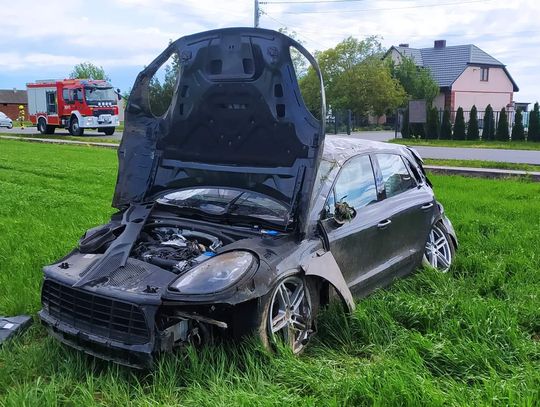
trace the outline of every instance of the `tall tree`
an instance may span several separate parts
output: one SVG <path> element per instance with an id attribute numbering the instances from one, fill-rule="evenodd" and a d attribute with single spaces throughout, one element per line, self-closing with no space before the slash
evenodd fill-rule
<path id="1" fill-rule="evenodd" d="M 456 140 L 464 140 L 466 137 L 465 128 L 465 124 L 463 108 L 460 106 L 457 110 L 456 115 L 453 132 L 453 138 Z"/>
<path id="2" fill-rule="evenodd" d="M 482 140 L 485 141 L 493 140 L 495 132 L 495 123 L 493 110 L 490 104 L 488 104 L 485 111 L 483 122 Z"/>
<path id="3" fill-rule="evenodd" d="M 505 108 L 503 107 L 500 112 L 499 117 L 496 133 L 496 139 L 502 141 L 508 141 L 509 139 L 509 128 L 508 119 Z"/>
<path id="4" fill-rule="evenodd" d="M 169 58 L 156 72 L 150 80 L 149 89 L 149 102 L 152 113 L 156 116 L 161 116 L 167 111 L 172 101 L 178 76 L 180 72 L 181 68 L 178 54 L 175 51 Z"/>
<path id="5" fill-rule="evenodd" d="M 438 139 L 439 135 L 439 125 L 440 125 L 438 108 L 434 107 L 428 108 L 427 116 L 427 120 L 426 139 Z"/>
<path id="6" fill-rule="evenodd" d="M 467 139 L 470 140 L 478 140 L 479 138 L 479 131 L 477 113 L 477 109 L 475 105 L 473 105 L 471 109 L 470 114 L 469 120 L 467 128 Z"/>
<path id="7" fill-rule="evenodd" d="M 524 133 L 523 116 L 521 110 L 522 109 L 517 109 L 517 110 L 514 117 L 514 123 L 512 129 L 511 138 L 512 136 L 512 141 L 520 141 L 524 140 Z"/>
<path id="8" fill-rule="evenodd" d="M 392 77 L 388 63 L 382 60 L 382 46 L 376 37 L 369 37 L 361 41 L 350 36 L 331 49 L 315 53 L 322 72 L 326 91 L 327 103 L 335 109 L 350 109 L 359 116 L 370 114 L 380 115 L 403 104 L 405 96 L 403 89 L 397 80 Z M 319 81 L 313 69 L 309 67 L 306 74 L 300 80 L 300 87 L 304 101 L 312 112 L 316 112 L 320 104 L 319 93 Z"/>
<path id="9" fill-rule="evenodd" d="M 530 112 L 529 117 L 528 134 L 527 141 L 533 141 L 540 142 L 540 113 L 539 102 L 535 102 L 533 110 Z"/>
<path id="10" fill-rule="evenodd" d="M 306 75 L 309 63 L 305 57 L 295 48 L 291 48 L 290 53 L 291 53 L 291 57 L 297 78 L 300 79 Z M 303 41 L 300 40 L 296 31 L 290 31 L 287 27 L 283 27 L 278 29 L 279 32 L 284 34 L 292 38 L 302 45 L 303 45 Z"/>
<path id="11" fill-rule="evenodd" d="M 103 67 L 94 65 L 90 62 L 82 62 L 82 63 L 75 65 L 72 71 L 69 76 L 72 79 L 82 79 L 105 80 L 110 81 L 110 78 L 106 74 Z"/>
<path id="12" fill-rule="evenodd" d="M 450 119 L 450 113 L 449 109 L 445 109 L 443 113 L 441 128 L 440 138 L 448 140 L 452 138 L 452 125 Z"/>
<path id="13" fill-rule="evenodd" d="M 431 105 L 433 101 L 439 92 L 439 87 L 433 78 L 430 71 L 426 68 L 418 67 L 411 58 L 404 57 L 399 64 L 392 61 L 390 62 L 390 66 L 392 74 L 401 84 L 410 99 L 421 99 L 426 100 L 427 104 Z"/>

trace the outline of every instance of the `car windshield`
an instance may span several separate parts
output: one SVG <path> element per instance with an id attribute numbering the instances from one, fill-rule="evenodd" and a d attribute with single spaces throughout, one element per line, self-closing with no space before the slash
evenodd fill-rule
<path id="1" fill-rule="evenodd" d="M 86 100 L 89 102 L 112 101 L 116 102 L 116 95 L 112 87 L 102 88 L 104 87 L 86 87 L 85 90 Z"/>
<path id="2" fill-rule="evenodd" d="M 288 221 L 288 211 L 286 207 L 275 200 L 264 195 L 253 192 L 219 188 L 197 188 L 177 191 L 165 195 L 157 200 L 158 203 L 177 206 L 183 208 L 193 208 L 212 215 L 235 215 L 259 218 L 267 221 L 283 225 L 287 225 Z"/>

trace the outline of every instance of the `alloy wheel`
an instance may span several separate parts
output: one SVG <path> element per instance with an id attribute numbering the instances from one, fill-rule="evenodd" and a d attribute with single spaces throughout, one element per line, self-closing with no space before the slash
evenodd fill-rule
<path id="1" fill-rule="evenodd" d="M 268 331 L 274 340 L 278 339 L 281 340 L 292 349 L 293 353 L 299 353 L 304 347 L 311 333 L 312 317 L 312 311 L 310 295 L 308 288 L 304 280 L 297 276 L 291 276 L 281 281 L 274 291 L 270 305 L 268 317 Z"/>
<path id="2" fill-rule="evenodd" d="M 431 230 L 428 237 L 425 248 L 425 257 L 430 266 L 440 271 L 445 272 L 449 270 L 452 260 L 452 252 L 447 234 L 438 226 L 434 225 Z"/>

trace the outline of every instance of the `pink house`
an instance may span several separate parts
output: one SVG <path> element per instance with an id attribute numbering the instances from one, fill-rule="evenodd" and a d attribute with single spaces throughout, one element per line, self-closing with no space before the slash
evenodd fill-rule
<path id="1" fill-rule="evenodd" d="M 482 112 L 489 103 L 495 111 L 499 111 L 504 107 L 508 110 L 513 110 L 514 102 L 513 95 L 520 90 L 505 67 L 502 63 L 474 45 L 446 46 L 446 40 L 439 40 L 434 42 L 434 48 L 410 48 L 407 43 L 391 47 L 386 55 L 391 57 L 398 64 L 404 56 L 413 59 L 417 66 L 429 69 L 433 77 L 440 87 L 440 93 L 434 101 L 434 106 L 440 109 L 446 108 L 453 111 L 460 107 L 467 111 L 474 105 Z"/>

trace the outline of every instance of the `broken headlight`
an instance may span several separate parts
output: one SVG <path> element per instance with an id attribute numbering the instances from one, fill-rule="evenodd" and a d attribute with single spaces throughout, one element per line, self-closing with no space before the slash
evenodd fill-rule
<path id="1" fill-rule="evenodd" d="M 224 290 L 238 281 L 253 265 L 256 261 L 255 256 L 246 251 L 232 251 L 213 257 L 206 261 L 195 267 L 180 277 L 170 285 L 169 289 L 186 294 L 208 294 Z"/>

